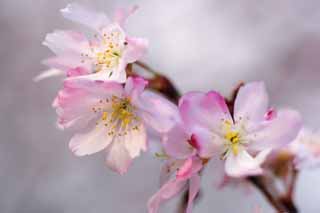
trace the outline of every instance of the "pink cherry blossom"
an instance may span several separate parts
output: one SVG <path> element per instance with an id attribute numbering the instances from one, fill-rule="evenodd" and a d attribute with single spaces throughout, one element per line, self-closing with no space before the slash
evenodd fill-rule
<path id="1" fill-rule="evenodd" d="M 148 205 L 149 213 L 156 213 L 163 202 L 176 196 L 189 189 L 189 194 L 186 212 L 189 213 L 192 211 L 193 201 L 199 191 L 200 185 L 200 179 L 199 172 L 203 166 L 203 161 L 197 154 L 197 147 L 194 147 L 193 138 L 192 136 L 183 125 L 183 124 L 178 116 L 174 119 L 176 120 L 176 125 L 164 134 L 162 142 L 164 151 L 164 155 L 167 159 L 161 171 L 160 179 L 161 187 L 159 191 L 149 200 Z"/>
<path id="2" fill-rule="evenodd" d="M 62 128 L 71 128 L 77 132 L 72 138 L 69 144 L 70 148 L 75 155 L 80 156 L 89 155 L 105 149 L 107 153 L 106 164 L 113 170 L 121 174 L 126 172 L 133 158 L 139 156 L 141 151 L 146 151 L 147 147 L 147 143 L 146 128 L 152 128 L 160 132 L 165 131 L 173 125 L 175 120 L 176 106 L 161 96 L 150 91 L 145 91 L 144 89 L 148 82 L 139 77 L 135 78 L 130 77 L 124 87 L 119 82 L 105 81 L 92 81 L 85 79 L 69 79 L 65 80 L 64 87 L 59 93 L 53 104 L 56 109 L 58 116 L 58 125 Z M 165 113 L 158 109 L 166 109 Z"/>
<path id="3" fill-rule="evenodd" d="M 287 151 L 291 152 L 294 156 L 294 162 L 297 169 L 310 168 L 318 167 L 320 164 L 320 133 L 316 131 L 313 131 L 307 128 L 303 128 L 299 133 L 297 137 L 286 149 Z"/>
<path id="4" fill-rule="evenodd" d="M 228 176 L 235 177 L 241 177 L 249 175 L 256 175 L 262 173 L 261 165 L 270 151 L 284 146 L 291 142 L 297 135 L 301 127 L 301 118 L 298 112 L 288 109 L 271 112 L 268 108 L 268 96 L 263 82 L 253 82 L 241 87 L 237 95 L 234 105 L 234 111 L 232 116 L 224 99 L 219 93 L 212 91 L 207 93 L 195 92 L 188 93 L 182 97 L 179 106 L 183 121 L 188 129 L 194 134 L 199 150 L 199 155 L 204 158 L 210 158 L 213 156 L 221 156 L 219 162 L 223 162 L 225 166 L 225 171 Z"/>
<path id="5" fill-rule="evenodd" d="M 110 20 L 104 13 L 97 12 L 87 9 L 81 5 L 76 3 L 72 3 L 60 11 L 65 18 L 84 25 L 93 30 L 95 36 L 89 40 L 84 34 L 78 32 L 62 30 L 57 30 L 47 35 L 43 44 L 51 49 L 57 56 L 45 60 L 44 64 L 48 65 L 51 69 L 47 72 L 41 74 L 34 80 L 40 80 L 50 76 L 57 75 L 57 69 L 65 72 L 69 77 L 80 78 L 86 78 L 96 80 L 110 80 L 124 83 L 126 80 L 126 74 L 125 69 L 128 63 L 132 63 L 141 58 L 146 52 L 148 44 L 146 39 L 127 36 L 122 26 L 126 21 L 127 17 L 137 9 L 136 5 L 128 10 L 122 9 L 117 10 L 115 14 L 114 20 Z M 86 71 L 80 73 L 71 71 L 80 68 Z"/>
<path id="6" fill-rule="evenodd" d="M 187 190 L 189 191 L 188 201 L 187 206 L 186 213 L 192 213 L 193 201 L 198 193 L 200 188 L 200 178 L 199 174 L 198 174 L 202 167 L 202 162 L 200 158 L 194 156 L 184 160 L 172 159 L 168 160 L 165 164 L 162 170 L 162 176 L 166 176 L 166 177 L 159 191 L 151 197 L 148 203 L 148 213 L 157 213 L 161 204 L 165 201 L 170 199 Z M 173 178 L 169 177 L 173 176 Z"/>

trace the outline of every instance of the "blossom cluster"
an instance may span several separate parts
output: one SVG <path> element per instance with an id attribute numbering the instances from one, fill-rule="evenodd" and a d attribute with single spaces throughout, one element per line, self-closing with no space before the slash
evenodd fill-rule
<path id="1" fill-rule="evenodd" d="M 265 175 L 274 166 L 275 159 L 286 154 L 292 157 L 296 170 L 320 163 L 320 146 L 315 142 L 317 135 L 303 127 L 302 118 L 298 112 L 290 108 L 276 109 L 270 106 L 266 88 L 264 82 L 252 82 L 242 85 L 237 89 L 235 97 L 231 100 L 224 97 L 217 91 L 200 92 L 196 91 L 189 92 L 181 96 L 176 104 L 148 85 L 148 80 L 136 74 L 132 74 L 129 68 L 146 54 L 149 42 L 143 38 L 129 36 L 124 28 L 127 18 L 136 11 L 137 7 L 117 10 L 112 20 L 104 14 L 88 9 L 74 2 L 61 10 L 62 15 L 69 20 L 82 24 L 92 31 L 88 34 L 67 30 L 58 30 L 47 35 L 43 44 L 51 49 L 56 55 L 43 61 L 50 68 L 35 78 L 37 80 L 56 75 L 64 75 L 62 88 L 53 102 L 58 117 L 57 126 L 62 129 L 71 129 L 74 133 L 69 143 L 70 150 L 77 156 L 90 155 L 104 150 L 106 154 L 105 163 L 112 170 L 122 175 L 127 172 L 132 161 L 148 150 L 150 143 L 159 143 L 161 148 L 155 155 L 164 161 L 160 176 L 162 186 L 149 200 L 148 207 L 149 213 L 156 213 L 163 202 L 184 191 L 188 191 L 186 212 L 191 212 L 193 203 L 200 189 L 201 181 L 201 173 L 208 164 L 212 164 L 213 169 L 209 174 L 221 176 L 222 180 L 231 179 L 243 180 L 248 177 Z M 153 139 L 155 134 L 158 140 Z"/>

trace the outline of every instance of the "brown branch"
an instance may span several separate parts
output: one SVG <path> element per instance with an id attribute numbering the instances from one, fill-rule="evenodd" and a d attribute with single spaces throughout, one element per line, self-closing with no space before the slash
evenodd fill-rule
<path id="1" fill-rule="evenodd" d="M 179 103 L 178 102 L 181 96 L 181 94 L 177 88 L 172 82 L 169 78 L 161 74 L 154 69 L 152 68 L 148 65 L 140 61 L 138 61 L 133 64 L 135 64 L 142 68 L 153 75 L 153 77 L 149 78 L 148 81 L 149 81 L 148 88 L 155 90 L 159 92 L 175 103 Z M 131 75 L 135 75 L 134 74 L 131 67 Z"/>
<path id="2" fill-rule="evenodd" d="M 139 61 L 137 61 L 133 64 L 135 64 L 147 71 L 155 75 L 159 75 L 159 74 L 156 70 L 152 68 L 148 65 L 143 62 Z"/>
<path id="3" fill-rule="evenodd" d="M 274 197 L 274 196 L 267 188 L 264 183 L 263 178 L 262 176 L 251 176 L 246 179 L 253 184 L 264 196 L 273 207 L 279 212 L 286 212 L 286 208 L 280 203 L 278 199 Z"/>

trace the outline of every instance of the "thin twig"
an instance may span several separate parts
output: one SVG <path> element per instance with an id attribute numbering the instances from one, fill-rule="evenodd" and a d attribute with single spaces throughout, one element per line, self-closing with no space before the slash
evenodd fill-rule
<path id="1" fill-rule="evenodd" d="M 275 196 L 271 194 L 263 182 L 262 177 L 258 176 L 252 176 L 247 178 L 247 180 L 253 184 L 265 197 L 274 208 L 279 212 L 286 212 L 286 210 L 284 206 L 280 203 L 278 199 L 274 197 Z"/>
<path id="2" fill-rule="evenodd" d="M 139 61 L 137 61 L 133 63 L 139 66 L 145 70 L 146 70 L 155 75 L 159 75 L 159 74 L 156 70 L 152 68 L 148 65 L 143 62 Z"/>
<path id="3" fill-rule="evenodd" d="M 154 75 L 152 78 L 148 79 L 149 83 L 148 88 L 155 90 L 159 92 L 175 103 L 179 103 L 178 102 L 181 96 L 181 94 L 177 88 L 172 82 L 169 78 L 161 74 L 154 69 L 152 68 L 148 65 L 140 61 L 138 61 L 134 63 L 142 68 L 146 71 Z M 131 75 L 135 74 L 134 73 L 131 66 Z"/>

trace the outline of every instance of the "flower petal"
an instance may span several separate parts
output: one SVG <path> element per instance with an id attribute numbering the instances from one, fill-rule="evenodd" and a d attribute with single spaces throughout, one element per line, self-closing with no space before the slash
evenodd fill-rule
<path id="1" fill-rule="evenodd" d="M 234 115 L 235 121 L 238 121 L 244 119 L 254 122 L 258 122 L 264 120 L 264 116 L 267 111 L 268 107 L 268 95 L 265 86 L 263 82 L 253 82 L 245 85 L 246 86 L 241 87 L 237 95 L 235 102 L 234 111 Z"/>
<path id="2" fill-rule="evenodd" d="M 119 72 L 115 70 L 105 70 L 95 73 L 93 73 L 86 75 L 72 76 L 68 78 L 71 79 L 85 79 L 95 81 L 112 81 L 120 83 L 124 83 L 126 80 L 126 75 L 124 70 L 123 70 Z"/>
<path id="3" fill-rule="evenodd" d="M 73 136 L 69 144 L 69 147 L 74 154 L 78 156 L 81 156 L 93 154 L 100 151 L 104 149 L 110 144 L 113 139 L 114 138 L 109 136 L 108 137 L 106 128 L 102 123 L 97 126 L 88 132 L 87 133 L 77 134 Z"/>
<path id="4" fill-rule="evenodd" d="M 256 131 L 252 132 L 247 136 L 247 140 L 253 141 L 250 145 L 250 149 L 259 150 L 263 150 L 267 148 L 280 148 L 288 144 L 294 140 L 302 127 L 302 119 L 300 115 L 297 111 L 291 110 L 280 110 L 275 118 L 269 121 L 265 122 L 263 126 Z"/>
<path id="5" fill-rule="evenodd" d="M 179 168 L 176 174 L 176 179 L 182 180 L 186 180 L 190 178 L 195 174 L 196 174 L 201 170 L 203 166 L 202 161 L 200 158 L 195 156 L 196 157 L 193 157 L 186 159 L 183 163 Z"/>
<path id="6" fill-rule="evenodd" d="M 66 72 L 70 69 L 74 69 L 78 67 L 81 67 L 85 69 L 90 70 L 90 68 L 89 63 L 83 63 L 82 64 L 80 55 L 73 53 L 70 52 L 68 53 L 61 54 L 57 56 L 51 57 L 42 61 L 43 64 L 49 67 L 61 70 L 63 70 Z"/>
<path id="7" fill-rule="evenodd" d="M 146 130 L 143 124 L 142 123 L 139 125 L 137 125 L 137 129 L 128 130 L 126 135 L 124 137 L 124 143 L 126 148 L 129 153 L 131 158 L 134 158 L 140 155 L 140 151 L 146 151 L 147 149 L 147 139 Z"/>
<path id="8" fill-rule="evenodd" d="M 219 151 L 222 144 L 222 139 L 217 135 L 213 132 L 211 132 L 207 129 L 199 127 L 194 127 L 193 132 L 192 138 L 196 144 L 197 149 L 199 156 L 203 157 L 204 158 L 211 158 L 213 155 L 218 154 L 219 156 L 218 149 Z"/>
<path id="9" fill-rule="evenodd" d="M 151 127 L 157 131 L 163 133 L 169 131 L 176 123 L 179 118 L 178 110 L 176 106 L 171 102 L 162 96 L 156 93 L 149 91 L 144 91 L 141 95 L 140 99 L 134 103 L 139 110 L 140 115 L 143 119 L 147 125 Z"/>
<path id="10" fill-rule="evenodd" d="M 67 77 L 73 77 L 78 76 L 85 75 L 89 74 L 89 71 L 88 70 L 83 68 L 84 67 L 78 67 L 76 68 L 67 70 Z"/>
<path id="11" fill-rule="evenodd" d="M 125 91 L 126 95 L 132 99 L 134 101 L 139 97 L 144 90 L 148 83 L 149 82 L 140 77 L 129 77 L 126 83 L 125 87 Z"/>
<path id="12" fill-rule="evenodd" d="M 36 82 L 43 80 L 47 78 L 54 77 L 54 76 L 58 76 L 65 75 L 65 72 L 61 70 L 57 69 L 50 69 L 48 70 L 47 70 L 43 72 L 36 76 L 33 80 Z"/>
<path id="13" fill-rule="evenodd" d="M 123 55 L 124 59 L 127 63 L 132 63 L 140 59 L 146 54 L 148 47 L 148 40 L 143 38 L 126 37 L 128 38 L 126 40 L 128 44 L 127 45 Z"/>
<path id="14" fill-rule="evenodd" d="M 127 9 L 125 8 L 120 8 L 116 10 L 114 15 L 113 20 L 119 24 L 120 26 L 124 26 L 124 25 L 126 22 L 128 17 L 134 13 L 138 8 L 138 6 L 136 5 L 133 6 Z"/>
<path id="15" fill-rule="evenodd" d="M 232 154 L 231 152 L 228 156 L 226 160 L 225 165 L 226 174 L 232 177 L 243 177 L 251 175 L 258 175 L 262 173 L 263 172 L 260 166 L 264 161 L 266 157 L 270 152 L 272 150 L 265 150 L 261 152 L 254 158 L 247 152 L 245 150 L 241 150 L 237 155 Z"/>
<path id="16" fill-rule="evenodd" d="M 113 143 L 109 146 L 107 150 L 106 163 L 109 168 L 114 171 L 122 175 L 126 173 L 131 163 L 132 159 L 130 156 L 130 154 L 125 146 L 123 139 L 123 137 L 115 137 Z"/>
<path id="17" fill-rule="evenodd" d="M 98 115 L 91 109 L 102 101 L 107 106 L 106 99 L 110 99 L 112 95 L 116 96 L 121 97 L 123 90 L 122 85 L 114 82 L 102 82 L 82 80 L 64 80 L 64 87 L 58 94 L 52 106 L 55 107 L 58 115 L 59 126 L 66 128 L 76 125 L 84 126 L 87 125 L 89 121 L 93 119 Z"/>
<path id="18" fill-rule="evenodd" d="M 68 52 L 78 53 L 79 54 L 87 52 L 89 49 L 89 43 L 85 36 L 81 33 L 73 31 L 67 31 L 57 30 L 52 33 L 47 34 L 42 44 L 46 46 L 50 49 L 56 54 L 62 54 Z"/>
<path id="19" fill-rule="evenodd" d="M 187 206 L 186 213 L 191 213 L 192 211 L 193 205 L 193 201 L 196 197 L 200 189 L 200 176 L 197 174 L 194 175 L 194 176 L 190 178 L 189 183 L 189 187 L 188 202 Z"/>
<path id="20" fill-rule="evenodd" d="M 187 127 L 192 132 L 194 128 L 197 128 L 198 126 L 212 130 L 220 133 L 221 129 L 221 120 L 228 120 L 232 121 L 232 119 L 227 106 L 223 97 L 219 93 L 212 91 L 207 93 L 195 92 L 190 92 L 183 96 L 180 100 L 179 104 L 179 108 L 182 119 Z"/>
<path id="21" fill-rule="evenodd" d="M 104 13 L 100 13 L 86 8 L 81 5 L 76 3 L 71 3 L 73 4 L 68 4 L 66 8 L 60 10 L 63 16 L 64 17 L 75 22 L 85 25 L 96 30 L 100 30 L 103 26 L 104 27 L 111 23 L 109 19 Z"/>
<path id="22" fill-rule="evenodd" d="M 148 213 L 157 213 L 161 204 L 162 203 L 169 199 L 173 197 L 184 190 L 187 185 L 187 181 L 185 180 L 178 180 L 174 179 L 169 181 L 161 187 L 161 189 L 149 199 L 148 204 Z"/>
<path id="23" fill-rule="evenodd" d="M 103 97 L 116 96 L 120 97 L 122 96 L 124 91 L 123 87 L 120 83 L 111 81 L 91 81 L 84 79 L 75 79 L 69 78 L 64 81 L 64 88 L 67 89 L 71 89 L 83 91 L 90 93 L 90 96 L 99 97 Z"/>
<path id="24" fill-rule="evenodd" d="M 164 136 L 162 141 L 164 150 L 165 150 L 166 154 L 173 157 L 177 159 L 185 159 L 195 154 L 196 150 L 189 144 L 190 137 L 191 136 L 186 133 L 181 124 L 179 126 L 179 124 L 174 127 Z"/>

